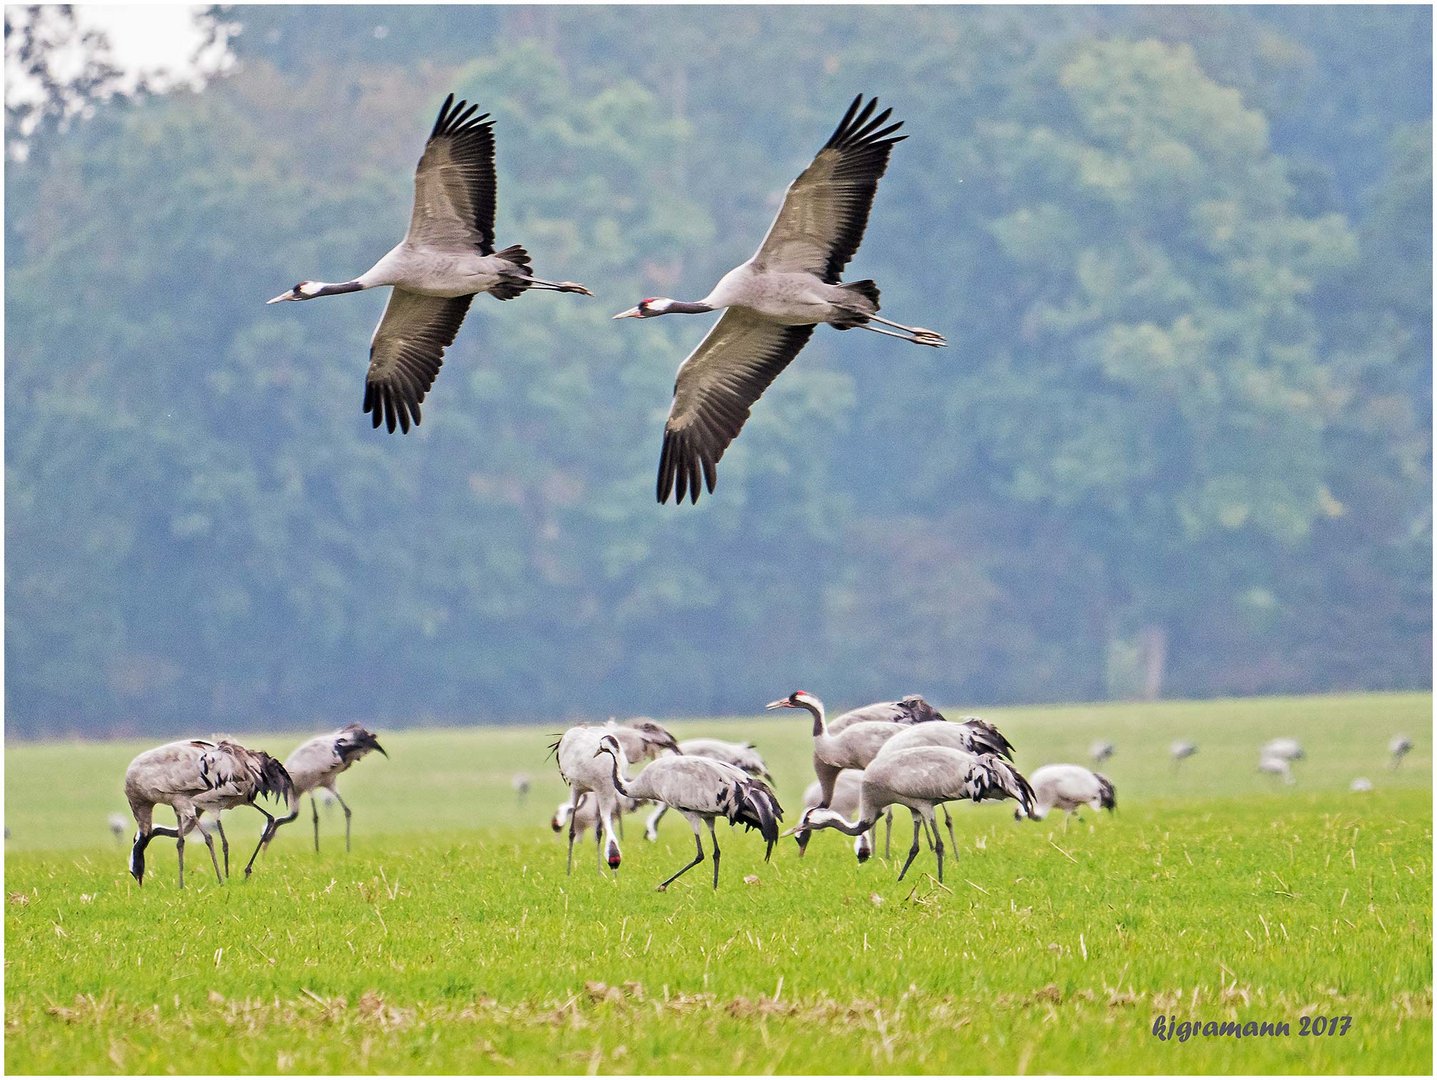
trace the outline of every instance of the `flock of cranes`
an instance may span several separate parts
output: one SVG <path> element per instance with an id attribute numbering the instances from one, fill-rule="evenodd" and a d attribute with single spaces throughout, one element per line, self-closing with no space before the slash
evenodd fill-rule
<path id="1" fill-rule="evenodd" d="M 779 212 L 754 256 L 725 275 L 702 300 L 687 301 L 650 297 L 612 318 L 649 318 L 674 313 L 725 312 L 679 368 L 663 439 L 657 485 L 658 502 L 699 500 L 701 485 L 714 492 L 717 464 L 750 415 L 752 406 L 807 342 L 819 323 L 841 330 L 860 328 L 922 346 L 943 347 L 947 341 L 935 331 L 894 322 L 880 316 L 880 292 L 872 279 L 844 283 L 839 279 L 863 238 L 879 179 L 883 176 L 902 121 L 889 123 L 891 108 L 875 114 L 877 101 L 859 94 L 813 161 L 790 186 Z M 373 426 L 406 433 L 421 422 L 421 408 L 474 297 L 483 293 L 507 301 L 533 289 L 593 296 L 584 285 L 535 277 L 528 252 L 521 245 L 495 250 L 496 182 L 493 119 L 451 93 L 443 104 L 416 169 L 414 207 L 406 236 L 363 275 L 340 283 L 305 280 L 267 302 L 301 301 L 389 285 L 393 292 L 371 342 L 363 411 L 372 414 Z"/>
<path id="2" fill-rule="evenodd" d="M 670 809 L 688 822 L 695 839 L 695 857 L 657 885 L 661 891 L 712 854 L 714 888 L 718 888 L 721 851 L 715 825 L 719 819 L 760 831 L 767 861 L 781 835 L 794 837 L 801 858 L 815 833 L 828 828 L 852 836 L 860 864 L 875 855 L 877 822 L 885 817 L 890 831 L 893 807 L 907 807 L 913 820 L 913 838 L 897 879 L 902 881 L 927 839 L 942 882 L 945 850 L 958 848 L 946 803 L 1013 800 L 1015 819 L 1042 820 L 1057 809 L 1065 820 L 1085 809 L 1113 811 L 1117 802 L 1113 781 L 1098 771 L 1073 763 L 1046 764 L 1024 777 L 1013 764 L 1014 747 L 995 725 L 972 715 L 951 721 L 919 695 L 865 706 L 828 720 L 822 700 L 802 690 L 767 704 L 766 709 L 806 712 L 811 723 L 814 775 L 796 824 L 780 834 L 783 813 L 768 765 L 754 745 L 704 737 L 678 740 L 661 724 L 648 717 L 572 726 L 549 745 L 570 795 L 550 820 L 555 832 L 568 831 L 567 873 L 572 873 L 575 841 L 593 830 L 600 870 L 620 868 L 623 817 L 651 804 L 644 837 L 654 841 L 660 820 Z M 388 756 L 373 732 L 356 723 L 302 742 L 284 762 L 225 738 L 175 741 L 137 755 L 126 771 L 124 789 L 136 826 L 128 869 L 143 885 L 146 849 L 156 836 L 176 839 L 179 884 L 183 887 L 186 837 L 196 834 L 205 844 L 220 883 L 230 875 L 229 843 L 219 816 L 225 810 L 252 805 L 266 821 L 244 871 L 247 876 L 280 827 L 298 818 L 303 794 L 311 795 L 315 852 L 319 852 L 319 795 L 326 794 L 344 810 L 346 851 L 350 851 L 350 809 L 338 792 L 337 778 L 370 751 Z M 1259 748 L 1259 770 L 1293 783 L 1291 764 L 1307 756 L 1297 739 L 1276 737 Z M 1387 747 L 1395 770 L 1414 744 L 1400 734 Z M 1170 748 L 1174 768 L 1196 751 L 1194 743 L 1177 739 Z M 1112 741 L 1100 741 L 1089 752 L 1100 765 L 1117 753 Z M 521 808 L 533 783 L 527 772 L 511 780 Z M 169 805 L 177 816 L 174 827 L 153 824 L 157 805 Z M 277 817 L 259 804 L 264 797 L 284 803 L 287 813 Z M 121 839 L 127 820 L 111 813 L 107 825 Z M 1372 790 L 1371 781 L 1359 776 L 1351 785 L 1354 791 Z M 945 846 L 936 815 L 941 806 L 949 843 Z M 701 835 L 706 825 L 710 839 L 707 853 Z"/>

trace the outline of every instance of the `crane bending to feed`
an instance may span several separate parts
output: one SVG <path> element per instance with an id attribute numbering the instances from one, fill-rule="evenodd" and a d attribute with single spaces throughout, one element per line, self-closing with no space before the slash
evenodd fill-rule
<path id="1" fill-rule="evenodd" d="M 840 330 L 860 328 L 920 345 L 946 346 L 942 334 L 879 317 L 879 289 L 871 279 L 841 284 L 840 275 L 862 240 L 879 179 L 885 172 L 901 121 L 885 126 L 892 109 L 874 115 L 877 98 L 864 102 L 859 94 L 826 144 L 790 187 L 770 230 L 754 256 L 725 275 L 705 298 L 690 303 L 663 297 L 648 298 L 612 318 L 649 318 L 671 313 L 702 313 L 728 309 L 678 369 L 672 407 L 665 427 L 657 484 L 657 502 L 699 500 L 701 482 L 714 492 L 717 464 L 748 418 L 752 406 L 805 345 L 817 324 L 826 323 Z"/>
<path id="2" fill-rule="evenodd" d="M 592 295 L 586 287 L 572 282 L 552 282 L 533 276 L 528 252 L 516 245 L 495 252 L 494 235 L 497 184 L 495 175 L 493 122 L 487 114 L 475 116 L 478 107 L 449 95 L 440 111 L 416 171 L 414 207 L 406 237 L 361 276 L 342 283 L 304 281 L 266 303 L 306 300 L 381 286 L 393 286 L 392 294 L 372 339 L 363 411 L 371 414 L 375 429 L 384 423 L 390 433 L 421 423 L 420 407 L 443 362 L 444 350 L 453 342 L 474 296 L 484 292 L 506 301 L 532 288 Z"/>
<path id="3" fill-rule="evenodd" d="M 315 852 L 319 852 L 319 813 L 315 796 L 317 789 L 327 790 L 339 803 L 344 812 L 346 833 L 346 852 L 351 851 L 351 810 L 337 791 L 336 782 L 339 775 L 370 751 L 377 751 L 387 758 L 387 753 L 379 743 L 375 734 L 358 723 L 351 723 L 337 731 L 315 737 L 300 745 L 285 761 L 285 767 L 294 783 L 296 815 L 300 797 L 309 792 L 312 804 Z M 279 821 L 281 825 L 291 818 Z"/>
<path id="4" fill-rule="evenodd" d="M 894 804 L 906 806 L 914 812 L 914 840 L 897 880 L 902 880 L 920 849 L 920 830 L 926 828 L 937 858 L 938 880 L 942 881 L 944 847 L 934 817 L 934 808 L 941 803 L 962 799 L 978 802 L 990 799 L 1012 798 L 1019 802 L 1019 813 L 1032 812 L 1034 790 L 1013 766 L 994 754 L 975 754 L 942 746 L 921 746 L 878 755 L 864 771 L 860 792 L 860 811 L 857 821 L 849 821 L 828 807 L 814 807 L 805 811 L 797 826 L 783 834 L 790 835 L 822 828 L 833 828 L 855 837 L 870 831 L 885 808 Z"/>
<path id="5" fill-rule="evenodd" d="M 765 862 L 769 858 L 779 835 L 778 827 L 783 811 L 769 786 L 732 765 L 712 759 L 688 755 L 662 757 L 655 760 L 630 781 L 622 775 L 626 764 L 620 744 L 612 735 L 603 735 L 593 756 L 607 755 L 610 759 L 612 789 L 625 798 L 663 802 L 686 819 L 693 830 L 697 851 L 694 859 L 657 886 L 658 891 L 665 891 L 674 880 L 703 861 L 705 856 L 700 835 L 700 824 L 707 822 L 713 850 L 713 887 L 717 889 L 721 854 L 714 826 L 716 817 L 726 817 L 731 823 L 759 829 L 766 843 Z"/>
<path id="6" fill-rule="evenodd" d="M 1063 821 L 1066 828 L 1069 817 L 1085 806 L 1113 811 L 1116 804 L 1115 790 L 1111 781 L 1105 776 L 1080 765 L 1063 763 L 1046 765 L 1034 771 L 1029 778 L 1034 794 L 1034 804 L 1027 815 L 1035 820 L 1042 820 L 1053 809 L 1068 811 Z M 1015 811 L 1015 817 L 1021 818 L 1021 814 Z"/>
<path id="7" fill-rule="evenodd" d="M 199 825 L 200 816 L 208 811 L 216 813 L 241 805 L 253 805 L 267 820 L 260 841 L 246 866 L 244 875 L 249 876 L 256 857 L 277 827 L 275 818 L 254 801 L 263 795 L 283 799 L 294 805 L 293 785 L 284 767 L 267 753 L 251 750 L 225 738 L 213 741 L 195 739 L 172 742 L 139 754 L 128 766 L 123 787 L 138 829 L 130 854 L 129 869 L 138 884 L 143 885 L 146 848 L 156 835 L 176 838 L 180 888 L 184 887 L 184 834 L 198 828 L 208 848 L 218 879 L 223 881 L 210 832 Z M 177 828 L 152 825 L 154 806 L 169 805 L 176 814 Z M 228 843 L 219 827 L 225 855 L 226 874 L 228 870 Z"/>

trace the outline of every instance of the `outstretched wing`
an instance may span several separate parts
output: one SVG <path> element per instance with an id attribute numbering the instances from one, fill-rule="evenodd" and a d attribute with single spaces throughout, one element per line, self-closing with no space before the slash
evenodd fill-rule
<path id="1" fill-rule="evenodd" d="M 372 414 L 375 429 L 383 422 L 391 434 L 397 425 L 407 434 L 411 424 L 420 424 L 420 407 L 442 364 L 444 351 L 453 341 L 472 301 L 472 296 L 444 298 L 426 296 L 395 287 L 372 340 L 363 411 Z"/>
<path id="2" fill-rule="evenodd" d="M 711 494 L 715 488 L 717 464 L 750 415 L 751 406 L 800 351 L 813 333 L 814 325 L 786 326 L 771 323 L 742 308 L 729 308 L 678 370 L 672 406 L 665 428 L 656 495 L 662 504 L 676 487 L 676 502 L 682 502 L 687 493 L 693 503 L 699 499 L 701 476 Z"/>
<path id="3" fill-rule="evenodd" d="M 428 248 L 474 250 L 486 255 L 494 252 L 494 224 L 497 185 L 495 176 L 493 122 L 486 114 L 475 116 L 478 107 L 461 100 L 456 104 L 451 93 L 442 107 L 416 171 L 414 207 L 406 241 Z"/>
<path id="4" fill-rule="evenodd" d="M 782 207 L 752 262 L 761 269 L 810 272 L 835 285 L 862 240 L 879 179 L 885 172 L 893 145 L 907 136 L 888 137 L 902 125 L 900 121 L 884 127 L 892 109 L 873 116 L 878 100 L 870 99 L 864 107 L 862 94 L 855 98 L 838 127 L 807 169 L 790 185 Z"/>

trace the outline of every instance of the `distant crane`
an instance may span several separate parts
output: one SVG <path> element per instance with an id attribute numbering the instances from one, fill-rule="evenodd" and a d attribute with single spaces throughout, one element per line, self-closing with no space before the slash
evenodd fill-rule
<path id="1" fill-rule="evenodd" d="M 128 826 L 128 822 L 124 815 L 112 812 L 108 816 L 107 822 L 110 831 L 117 842 L 122 842 Z"/>
<path id="2" fill-rule="evenodd" d="M 658 758 L 630 781 L 622 776 L 626 764 L 619 741 L 607 733 L 600 740 L 596 755 L 608 755 L 613 788 L 627 798 L 659 801 L 671 807 L 688 821 L 693 831 L 697 850 L 695 858 L 656 887 L 663 892 L 674 880 L 705 859 L 699 825 L 706 822 L 711 836 L 714 863 L 713 886 L 717 890 L 721 853 L 713 824 L 718 816 L 726 817 L 731 823 L 758 829 L 766 843 L 765 862 L 771 857 L 783 811 L 770 787 L 733 766 L 712 759 L 686 755 Z"/>
<path id="3" fill-rule="evenodd" d="M 1360 793 L 1369 792 L 1373 790 L 1374 786 L 1371 780 L 1365 777 L 1358 777 L 1353 779 L 1350 785 L 1351 792 Z"/>
<path id="4" fill-rule="evenodd" d="M 1090 745 L 1089 754 L 1095 764 L 1101 765 L 1114 755 L 1115 747 L 1111 741 L 1103 740 L 1097 740 Z"/>
<path id="5" fill-rule="evenodd" d="M 1396 770 L 1400 765 L 1402 760 L 1414 747 L 1413 741 L 1404 735 L 1397 735 L 1389 742 L 1389 751 L 1392 757 L 1391 769 Z"/>
<path id="6" fill-rule="evenodd" d="M 524 805 L 531 788 L 531 778 L 527 773 L 521 772 L 513 775 L 511 782 L 512 787 L 515 793 L 518 805 L 521 809 Z"/>
<path id="7" fill-rule="evenodd" d="M 1292 772 L 1290 762 L 1287 758 L 1263 753 L 1265 754 L 1260 754 L 1257 769 L 1261 773 L 1281 777 L 1286 784 L 1291 785 L 1296 782 Z"/>
<path id="8" fill-rule="evenodd" d="M 311 795 L 315 851 L 319 852 L 319 814 L 314 792 L 317 788 L 327 790 L 339 803 L 344 813 L 346 832 L 346 852 L 351 851 L 351 810 L 336 790 L 337 777 L 370 751 L 377 751 L 387 758 L 387 753 L 379 743 L 375 734 L 358 723 L 351 723 L 336 731 L 315 737 L 296 747 L 284 764 L 294 783 L 296 814 L 299 798 L 307 792 Z"/>
<path id="9" fill-rule="evenodd" d="M 267 795 L 294 803 L 292 780 L 279 762 L 264 752 L 251 750 L 227 739 L 211 741 L 197 739 L 172 742 L 139 754 L 130 764 L 125 775 L 125 793 L 138 828 L 130 856 L 130 871 L 138 884 L 143 885 L 146 848 L 156 835 L 176 838 L 180 885 L 183 889 L 184 834 L 199 826 L 199 816 L 210 810 L 216 814 L 239 805 L 253 805 L 267 820 L 259 842 L 244 871 L 249 876 L 255 859 L 277 827 L 276 818 L 257 804 L 256 799 Z M 153 826 L 152 817 L 155 805 L 169 805 L 176 813 L 177 827 Z M 201 828 L 218 879 L 223 882 L 210 833 Z M 220 830 L 228 870 L 228 844 Z"/>
<path id="10" fill-rule="evenodd" d="M 1305 758 L 1305 753 L 1299 742 L 1292 738 L 1283 737 L 1270 740 L 1261 747 L 1260 756 L 1278 758 L 1289 762 Z"/>
<path id="11" fill-rule="evenodd" d="M 741 743 L 709 738 L 694 738 L 681 741 L 677 744 L 680 753 L 724 762 L 740 769 L 749 775 L 763 780 L 771 786 L 774 782 L 762 757 L 752 743 Z M 657 825 L 668 809 L 666 805 L 660 803 L 646 821 L 645 838 L 651 841 L 657 839 Z"/>
<path id="12" fill-rule="evenodd" d="M 942 334 L 878 317 L 880 291 L 871 279 L 840 284 L 841 273 L 861 243 L 879 180 L 885 172 L 893 145 L 907 136 L 892 136 L 902 122 L 885 126 L 892 109 L 873 116 L 878 101 L 858 96 L 810 166 L 793 182 L 767 235 L 753 258 L 727 273 L 702 301 L 684 302 L 662 297 L 650 297 L 613 318 L 650 318 L 672 313 L 702 313 L 728 309 L 678 370 L 672 407 L 665 428 L 657 485 L 657 500 L 663 504 L 676 489 L 675 503 L 699 500 L 701 482 L 714 492 L 717 464 L 748 418 L 753 404 L 800 351 L 821 322 L 842 330 L 858 327 L 923 346 L 946 346 Z M 877 322 L 903 332 L 877 328 Z"/>
<path id="13" fill-rule="evenodd" d="M 920 831 L 925 828 L 934 846 L 938 867 L 938 881 L 942 881 L 944 848 L 934 817 L 935 806 L 956 799 L 980 800 L 1009 797 L 1019 801 L 1020 813 L 1032 811 L 1034 791 L 1011 764 L 994 754 L 976 754 L 941 746 L 922 746 L 878 755 L 863 773 L 858 821 L 848 821 L 828 807 L 814 807 L 805 811 L 797 826 L 783 835 L 830 827 L 856 837 L 870 830 L 885 807 L 898 803 L 914 811 L 914 834 L 911 848 L 899 875 L 901 882 L 920 848 Z"/>
<path id="14" fill-rule="evenodd" d="M 1111 781 L 1101 774 L 1076 764 L 1052 764 L 1041 767 L 1030 774 L 1029 779 L 1034 795 L 1033 806 L 1028 816 L 1041 821 L 1053 809 L 1066 810 L 1070 816 L 1084 806 L 1112 811 L 1116 805 L 1115 789 Z M 1066 816 L 1063 821 L 1066 828 L 1068 820 Z"/>
<path id="15" fill-rule="evenodd" d="M 360 277 L 339 284 L 306 280 L 266 303 L 306 300 L 381 286 L 394 286 L 388 304 L 372 339 L 363 411 L 372 414 L 375 429 L 384 423 L 391 434 L 398 426 L 405 434 L 421 420 L 420 407 L 443 362 L 444 350 L 453 342 L 474 296 L 483 293 L 508 301 L 531 288 L 592 295 L 584 286 L 571 282 L 551 282 L 533 276 L 529 255 L 521 245 L 495 252 L 494 235 L 496 204 L 493 121 L 450 93 L 440 111 L 416 171 L 414 208 L 409 228 L 403 240 Z"/>
<path id="16" fill-rule="evenodd" d="M 1170 749 L 1174 772 L 1178 769 L 1183 760 L 1196 754 L 1198 747 L 1195 743 L 1185 740 L 1177 740 L 1171 743 Z"/>

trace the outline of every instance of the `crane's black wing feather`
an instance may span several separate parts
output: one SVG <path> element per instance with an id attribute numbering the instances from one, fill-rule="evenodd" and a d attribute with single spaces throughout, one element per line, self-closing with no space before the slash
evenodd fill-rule
<path id="1" fill-rule="evenodd" d="M 702 483 L 712 494 L 716 481 L 716 465 L 749 417 L 752 405 L 806 344 L 815 326 L 785 326 L 771 323 L 741 308 L 729 308 L 691 355 L 679 366 L 672 405 L 665 429 L 657 482 L 657 501 L 664 504 L 672 491 L 677 502 L 698 500 Z"/>
<path id="2" fill-rule="evenodd" d="M 371 344 L 371 362 L 367 373 L 363 412 L 372 413 L 375 429 L 384 423 L 391 434 L 398 426 L 405 434 L 421 420 L 420 407 L 442 364 L 444 351 L 453 341 L 472 301 L 472 296 L 448 298 L 426 296 L 395 287 Z"/>
<path id="3" fill-rule="evenodd" d="M 817 275 L 830 284 L 836 284 L 863 238 L 879 179 L 885 174 L 893 145 L 907 136 L 893 136 L 903 122 L 888 124 L 891 108 L 875 116 L 876 98 L 864 105 L 861 93 L 855 98 L 834 132 L 806 170 L 790 185 L 783 204 L 753 261 L 758 267 L 782 271 L 806 271 Z"/>
<path id="4" fill-rule="evenodd" d="M 440 111 L 416 171 L 414 207 L 407 239 L 430 249 L 478 250 L 483 255 L 493 254 L 497 191 L 495 168 L 493 122 L 488 113 L 476 116 L 477 107 L 461 100 L 456 103 L 451 93 Z"/>

